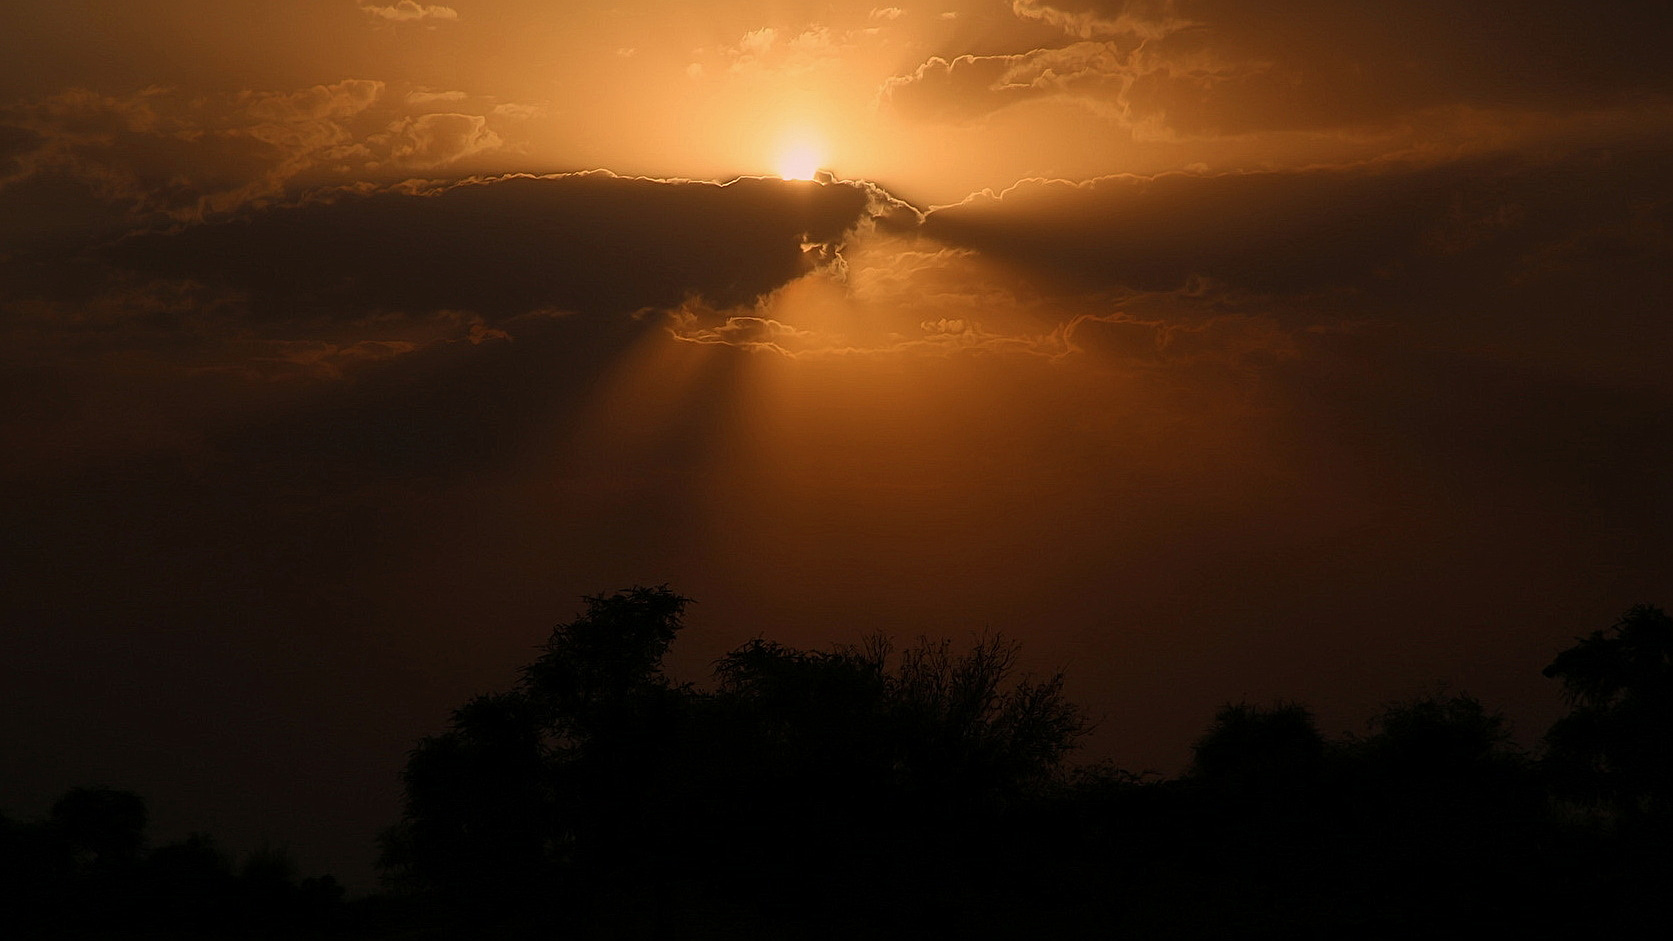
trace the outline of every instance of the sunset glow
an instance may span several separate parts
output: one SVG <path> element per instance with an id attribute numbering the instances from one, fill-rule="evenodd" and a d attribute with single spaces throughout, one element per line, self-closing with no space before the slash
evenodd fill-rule
<path id="1" fill-rule="evenodd" d="M 1221 703 L 1303 697 L 1332 729 L 1361 730 L 1371 708 L 1447 678 L 1537 730 L 1557 702 L 1527 665 L 1635 602 L 1673 603 L 1673 94 L 1664 3 L 1321 3 L 1314 0 L 946 0 L 936 3 L 633 0 L 629 3 L 161 0 L 132 5 L 13 0 L 0 41 L 0 526 L 0 663 L 27 665 L 8 675 L 0 791 L 26 801 L 78 782 L 126 780 L 219 802 L 210 815 L 266 834 L 228 795 L 245 795 L 302 828 L 284 839 L 361 872 L 405 748 L 511 669 L 580 595 L 660 583 L 696 599 L 669 681 L 685 682 L 749 636 L 820 648 L 880 631 L 902 638 L 1011 634 L 1101 720 L 1084 753 L 1134 768 L 1182 768 L 1195 733 Z"/>
<path id="2" fill-rule="evenodd" d="M 815 144 L 803 141 L 791 144 L 780 154 L 776 166 L 777 175 L 787 180 L 812 180 L 821 168 L 822 155 Z"/>

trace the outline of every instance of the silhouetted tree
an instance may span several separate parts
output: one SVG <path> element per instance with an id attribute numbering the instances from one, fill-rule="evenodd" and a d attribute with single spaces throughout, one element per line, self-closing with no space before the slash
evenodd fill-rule
<path id="1" fill-rule="evenodd" d="M 1442 778 L 1484 767 L 1514 762 L 1520 755 L 1512 743 L 1511 732 L 1503 714 L 1488 709 L 1474 696 L 1437 694 L 1388 705 L 1369 722 L 1374 734 L 1364 741 L 1365 751 L 1382 767 L 1401 776 L 1425 775 Z"/>
<path id="2" fill-rule="evenodd" d="M 1061 675 L 1039 679 L 1016 675 L 1017 644 L 996 635 L 982 638 L 962 653 L 948 643 L 923 640 L 897 653 L 885 638 L 873 636 L 860 645 L 805 652 L 762 640 L 747 643 L 716 664 L 718 687 L 705 704 L 719 719 L 707 734 L 724 766 L 712 765 L 725 793 L 749 795 L 748 803 L 722 815 L 728 832 L 713 836 L 738 842 L 760 857 L 795 862 L 789 872 L 811 873 L 873 899 L 892 890 L 881 883 L 906 884 L 991 878 L 1006 870 L 1005 840 L 1018 837 L 1019 805 L 1040 797 L 1087 724 L 1077 708 L 1063 696 Z"/>
<path id="3" fill-rule="evenodd" d="M 1225 795 L 1264 804 L 1290 804 L 1311 798 L 1323 770 L 1326 746 L 1309 710 L 1300 704 L 1281 702 L 1273 705 L 1227 704 L 1216 715 L 1211 727 L 1194 745 L 1189 777 Z"/>
<path id="4" fill-rule="evenodd" d="M 996 634 L 982 639 L 963 655 L 953 655 L 949 642 L 923 642 L 901 652 L 900 664 L 890 680 L 901 722 L 918 733 L 924 755 L 943 766 L 933 773 L 964 780 L 977 787 L 1013 787 L 1048 777 L 1089 727 L 1080 710 L 1063 695 L 1063 677 L 1060 673 L 1040 680 L 1013 677 L 1019 645 Z"/>
<path id="5" fill-rule="evenodd" d="M 383 860 L 391 874 L 419 885 L 451 885 L 485 890 L 498 885 L 513 888 L 539 875 L 544 863 L 543 848 L 548 835 L 542 824 L 549 811 L 550 796 L 545 775 L 547 764 L 534 708 L 520 692 L 476 697 L 454 712 L 451 730 L 424 740 L 411 752 L 403 777 L 405 787 L 405 815 L 402 825 L 385 835 Z"/>
<path id="6" fill-rule="evenodd" d="M 224 937 L 273 936 L 276 931 L 317 931 L 327 927 L 341 900 L 342 888 L 329 876 L 298 881 L 296 864 L 283 851 L 263 850 L 248 856 L 241 871 L 202 833 L 146 852 L 146 803 L 135 793 L 103 787 L 70 789 L 55 802 L 45 820 L 21 825 L 0 819 L 0 911 L 0 937 Z"/>
<path id="7" fill-rule="evenodd" d="M 661 586 L 654 588 L 635 587 L 609 596 L 586 597 L 587 612 L 575 621 L 554 630 L 537 659 L 523 670 L 522 688 L 542 710 L 554 747 L 581 746 L 597 736 L 609 734 L 630 718 L 633 702 L 652 690 L 669 687 L 661 671 L 661 660 L 682 626 L 682 617 L 689 600 Z"/>
<path id="8" fill-rule="evenodd" d="M 1543 671 L 1545 676 L 1561 680 L 1570 712 L 1554 724 L 1546 735 L 1547 754 L 1544 763 L 1560 793 L 1572 798 L 1606 805 L 1627 820 L 1666 819 L 1673 813 L 1673 619 L 1658 607 L 1641 604 L 1630 609 L 1608 631 L 1595 631 L 1562 653 Z"/>
<path id="9" fill-rule="evenodd" d="M 1051 779 L 1087 723 L 1062 694 L 1062 678 L 1017 676 L 1017 645 L 998 636 L 983 638 L 967 651 L 925 641 L 897 653 L 881 638 L 825 651 L 803 651 L 762 640 L 747 642 L 716 663 L 712 691 L 672 683 L 662 674 L 661 659 L 680 629 L 686 600 L 661 586 L 589 598 L 582 616 L 556 629 L 510 692 L 478 697 L 455 712 L 449 730 L 420 742 L 406 765 L 404 819 L 385 835 L 383 866 L 396 879 L 485 901 L 568 899 L 572 927 L 586 909 L 662 911 L 678 893 L 700 885 L 705 898 L 749 897 L 753 907 L 796 920 L 791 885 L 814 883 L 901 913 L 922 909 L 904 904 L 903 888 L 1009 865 L 1003 846 L 1020 819 L 1013 811 Z M 968 843 L 985 842 L 968 864 Z"/>
<path id="10" fill-rule="evenodd" d="M 1341 825 L 1354 837 L 1362 869 L 1389 891 L 1404 892 L 1434 915 L 1466 907 L 1480 913 L 1514 895 L 1513 882 L 1534 878 L 1530 871 L 1548 820 L 1545 796 L 1532 776 L 1525 755 L 1514 745 L 1506 719 L 1469 695 L 1438 693 L 1388 705 L 1370 723 L 1372 734 L 1346 743 L 1342 751 L 1347 765 L 1340 778 Z"/>
<path id="11" fill-rule="evenodd" d="M 923 640 L 895 655 L 887 639 L 876 635 L 860 645 L 810 653 L 759 640 L 744 645 L 717 664 L 717 697 L 751 713 L 756 737 L 794 749 L 784 766 L 815 764 L 887 771 L 895 786 L 934 791 L 941 803 L 954 795 L 1020 788 L 1050 776 L 1088 726 L 1079 710 L 1063 696 L 1061 674 L 1040 680 L 1014 676 L 1018 645 L 997 635 L 981 638 L 969 651 L 955 655 L 949 642 Z"/>
<path id="12" fill-rule="evenodd" d="M 194 833 L 184 839 L 158 847 L 147 858 L 145 868 L 146 893 L 160 922 L 180 927 L 224 925 L 229 918 L 236 893 L 237 879 L 232 859 L 206 834 Z"/>
<path id="13" fill-rule="evenodd" d="M 1507 720 L 1470 695 L 1435 694 L 1388 705 L 1371 720 L 1372 735 L 1352 743 L 1351 752 L 1362 774 L 1362 787 L 1375 793 L 1374 802 L 1385 807 L 1399 807 L 1407 818 L 1420 815 L 1452 828 L 1467 822 L 1475 825 L 1508 814 L 1527 815 L 1532 797 L 1525 755 L 1515 746 Z"/>
<path id="14" fill-rule="evenodd" d="M 670 708 L 674 692 L 660 671 L 660 659 L 679 629 L 686 600 L 665 588 L 634 588 L 611 595 L 586 598 L 586 613 L 554 630 L 513 691 L 476 697 L 453 713 L 450 730 L 422 741 L 411 754 L 403 776 L 405 794 L 403 822 L 384 834 L 381 864 L 392 877 L 418 887 L 446 887 L 481 894 L 519 894 L 562 869 L 599 869 L 625 851 L 613 841 L 625 836 L 624 810 L 645 785 L 633 763 L 657 751 L 644 741 Z"/>
<path id="15" fill-rule="evenodd" d="M 96 788 L 73 788 L 58 799 L 51 808 L 51 822 L 84 864 L 99 868 L 106 868 L 135 862 L 144 844 L 144 833 L 148 816 L 143 799 L 131 792 L 100 787 Z"/>

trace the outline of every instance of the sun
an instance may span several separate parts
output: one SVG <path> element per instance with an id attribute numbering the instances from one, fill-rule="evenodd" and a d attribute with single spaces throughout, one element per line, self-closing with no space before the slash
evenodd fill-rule
<path id="1" fill-rule="evenodd" d="M 822 155 L 818 147 L 808 140 L 799 140 L 790 143 L 780 152 L 776 166 L 777 175 L 786 180 L 813 180 L 821 167 Z"/>

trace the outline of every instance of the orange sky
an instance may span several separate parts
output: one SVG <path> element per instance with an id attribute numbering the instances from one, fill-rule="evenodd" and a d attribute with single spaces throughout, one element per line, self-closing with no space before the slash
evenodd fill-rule
<path id="1" fill-rule="evenodd" d="M 1069 0 L 929 4 L 418 2 L 167 0 L 74 5 L 24 0 L 0 16 L 0 527 L 4 527 L 0 811 L 26 815 L 68 785 L 104 782 L 147 793 L 163 826 L 293 842 L 307 862 L 365 880 L 370 834 L 391 817 L 403 753 L 468 694 L 500 686 L 581 594 L 662 581 L 698 600 L 674 657 L 686 677 L 752 635 L 817 646 L 884 629 L 904 636 L 1005 630 L 1101 720 L 1088 754 L 1171 771 L 1221 701 L 1308 700 L 1331 731 L 1357 730 L 1380 703 L 1449 682 L 1507 710 L 1531 744 L 1557 707 L 1539 670 L 1558 649 L 1637 602 L 1671 603 L 1673 387 L 1666 368 L 1673 262 L 1673 74 L 1664 65 L 1669 13 L 1652 3 Z"/>

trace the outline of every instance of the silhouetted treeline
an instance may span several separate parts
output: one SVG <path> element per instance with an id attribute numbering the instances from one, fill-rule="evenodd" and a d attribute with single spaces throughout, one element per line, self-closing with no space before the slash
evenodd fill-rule
<path id="1" fill-rule="evenodd" d="M 242 937 L 305 932 L 336 924 L 343 890 L 331 876 L 300 878 L 294 862 L 286 850 L 271 848 L 257 850 L 237 862 L 205 835 L 197 832 L 182 840 L 151 848 L 146 837 L 147 811 L 143 798 L 131 792 L 100 787 L 71 789 L 58 799 L 45 819 L 24 823 L 0 817 L 0 934 L 9 937 Z"/>
<path id="2" fill-rule="evenodd" d="M 1014 647 L 994 638 L 960 654 L 941 644 L 921 644 L 893 655 L 883 640 L 822 652 L 801 651 L 757 639 L 718 662 L 711 691 L 670 683 L 660 670 L 661 658 L 678 629 L 685 600 L 663 589 L 636 589 L 590 602 L 586 615 L 557 631 L 510 692 L 476 698 L 455 712 L 450 731 L 422 742 L 407 765 L 405 820 L 386 835 L 384 865 L 402 886 L 480 902 L 499 912 L 531 899 L 581 919 L 619 920 L 628 911 L 649 931 L 666 929 L 674 913 L 713 908 L 721 924 L 738 917 L 801 920 L 819 906 L 841 921 L 857 906 L 905 907 L 908 895 L 939 894 L 988 877 L 995 827 L 1049 780 L 1085 724 L 1055 679 L 1013 679 Z"/>
<path id="3" fill-rule="evenodd" d="M 1624 930 L 1649 914 L 1668 874 L 1673 624 L 1658 608 L 1635 607 L 1613 629 L 1584 638 L 1551 665 L 1573 707 L 1538 758 L 1516 748 L 1503 718 L 1470 696 L 1443 694 L 1388 706 L 1363 736 L 1327 739 L 1301 704 L 1227 705 L 1194 747 L 1191 767 L 1174 781 L 1065 762 L 1087 721 L 1063 696 L 1061 680 L 1014 677 L 1015 646 L 992 637 L 963 652 L 928 642 L 895 652 L 885 640 L 815 652 L 754 640 L 717 662 L 711 689 L 670 683 L 659 662 L 678 632 L 685 600 L 661 587 L 593 598 L 579 619 L 557 629 L 511 691 L 476 698 L 456 711 L 448 731 L 420 743 L 407 765 L 405 817 L 385 835 L 382 864 L 394 885 L 468 925 L 553 926 L 584 936 L 812 937 L 1106 933 L 1136 937 L 1405 937 L 1428 934 Z"/>
<path id="4" fill-rule="evenodd" d="M 85 937 L 142 936 L 718 938 L 987 937 L 1235 938 L 1612 937 L 1661 925 L 1673 858 L 1673 618 L 1643 605 L 1558 654 L 1544 674 L 1559 681 L 1570 708 L 1533 755 L 1516 746 L 1504 718 L 1469 695 L 1442 693 L 1386 706 L 1362 735 L 1327 738 L 1301 703 L 1227 704 L 1193 746 L 1190 767 L 1175 779 L 1067 762 L 1089 723 L 1063 693 L 1062 676 L 1018 676 L 1015 644 L 988 636 L 964 650 L 925 641 L 897 650 L 884 638 L 813 652 L 755 639 L 719 660 L 707 687 L 672 682 L 660 668 L 688 601 L 663 587 L 589 598 L 583 615 L 556 629 L 510 690 L 473 698 L 408 756 L 402 817 L 381 839 L 386 893 L 345 906 L 330 877 L 300 880 L 283 854 L 258 853 L 237 866 L 202 836 L 148 850 L 143 802 L 125 791 L 74 789 L 37 823 L 0 822 L 0 879 L 11 892 L 4 927 Z"/>

